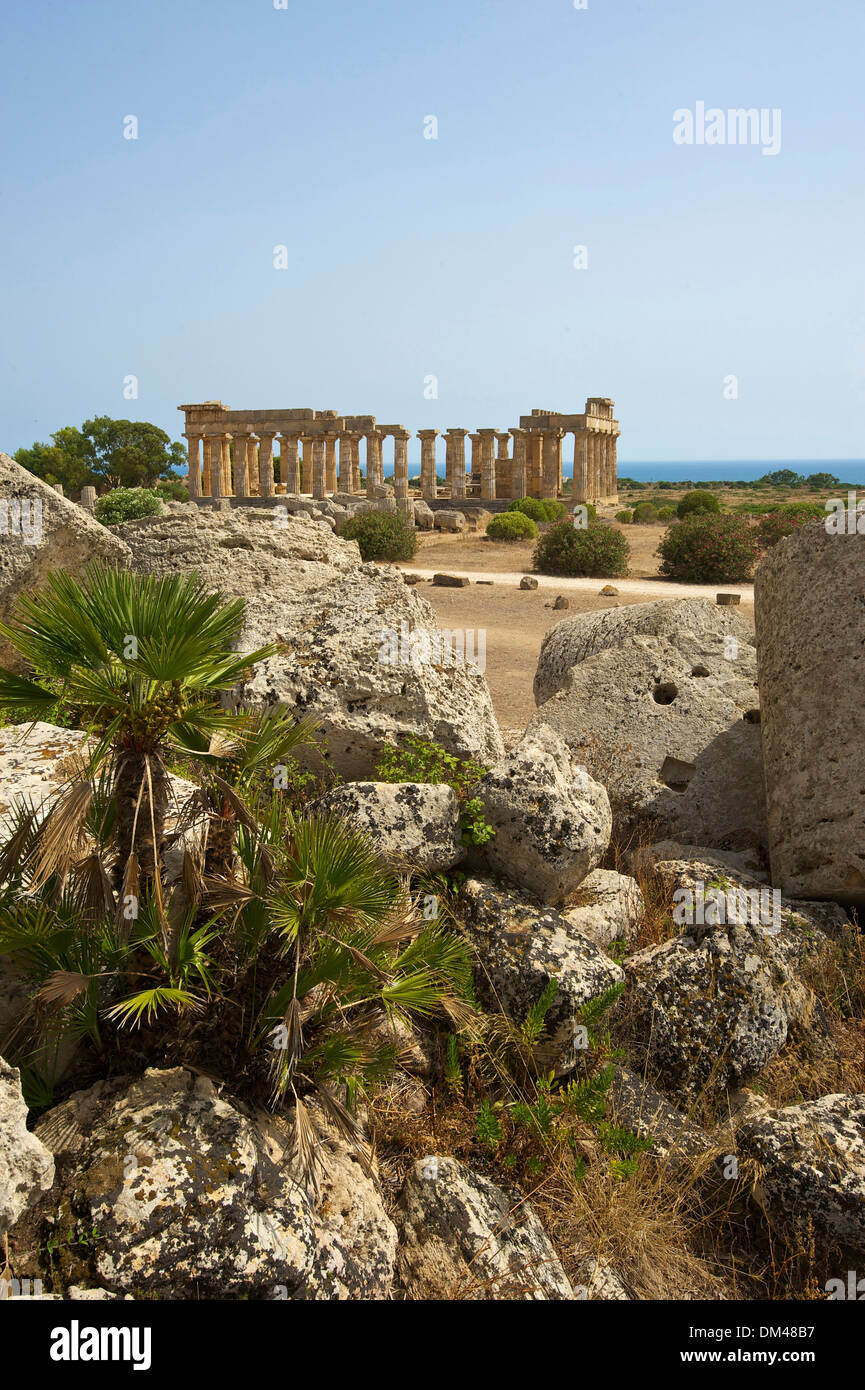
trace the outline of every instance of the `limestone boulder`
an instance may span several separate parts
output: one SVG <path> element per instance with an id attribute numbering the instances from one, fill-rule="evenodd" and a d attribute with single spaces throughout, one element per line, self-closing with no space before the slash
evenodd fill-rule
<path id="1" fill-rule="evenodd" d="M 560 1073 L 566 1073 L 576 1065 L 575 1035 L 580 1007 L 624 979 L 623 970 L 590 939 L 576 930 L 562 914 L 490 880 L 471 878 L 462 887 L 459 904 L 464 931 L 476 954 L 475 987 L 479 1000 L 491 1009 L 502 1010 L 514 1023 L 521 1024 L 553 979 L 558 987 L 546 1016 L 542 1056 Z"/>
<path id="2" fill-rule="evenodd" d="M 829 1023 L 813 994 L 800 977 L 801 962 L 812 945 L 809 934 L 787 925 L 774 934 L 761 925 L 749 922 L 714 928 L 704 926 L 686 927 L 679 935 L 624 960 L 635 1035 L 644 1051 L 647 1073 L 667 1092 L 686 1100 L 717 1093 L 760 1072 L 779 1053 L 791 1035 L 810 1043 L 815 1050 L 831 1049 Z"/>
<path id="3" fill-rule="evenodd" d="M 575 1296 L 557 1255 L 532 1206 L 520 1195 L 510 1195 L 488 1179 L 450 1157 L 431 1156 L 416 1162 L 408 1175 L 395 1212 L 399 1235 L 397 1267 L 406 1296 L 412 1300 L 570 1300 Z"/>
<path id="4" fill-rule="evenodd" d="M 357 545 L 333 535 L 327 526 L 296 515 L 278 527 L 269 511 L 251 508 L 225 514 L 197 510 L 191 527 L 173 516 L 126 524 L 122 529 L 133 552 L 133 565 L 143 572 L 172 573 L 196 569 L 212 589 L 246 599 L 245 622 L 239 648 L 250 651 L 277 641 L 279 653 L 257 664 L 250 679 L 236 689 L 237 700 L 256 707 L 279 703 L 318 723 L 321 740 L 333 768 L 347 780 L 370 778 L 383 747 L 409 732 L 442 744 L 449 752 L 488 764 L 502 755 L 503 747 L 485 677 L 471 659 L 448 647 L 442 661 L 434 612 L 428 603 L 406 585 L 399 569 L 361 563 Z M 317 766 L 320 754 L 309 753 L 306 760 Z"/>
<path id="5" fill-rule="evenodd" d="M 564 685 L 540 707 L 526 729 L 530 735 L 546 723 L 562 736 L 576 762 L 585 764 L 592 776 L 606 787 L 623 828 L 650 825 L 657 836 L 732 850 L 767 843 L 754 648 L 738 641 L 734 657 L 718 656 L 714 666 L 693 663 L 667 638 L 636 636 L 587 657 L 569 669 Z"/>
<path id="6" fill-rule="evenodd" d="M 313 809 L 320 813 L 340 816 L 371 839 L 377 853 L 394 865 L 443 872 L 455 866 L 465 854 L 461 836 L 460 813 L 455 791 L 449 786 L 412 783 L 351 782 L 334 788 L 316 803 Z"/>
<path id="7" fill-rule="evenodd" d="M 6 1231 L 42 1194 L 50 1189 L 54 1180 L 54 1161 L 51 1153 L 27 1127 L 28 1109 L 21 1091 L 19 1070 L 8 1065 L 0 1056 L 0 1232 Z"/>
<path id="8" fill-rule="evenodd" d="M 0 453 L 0 620 L 6 621 L 18 596 L 42 587 L 49 570 L 60 570 L 78 576 L 89 563 L 99 562 L 125 569 L 131 554 L 121 538 L 92 518 L 86 509 L 60 495 L 5 454 Z M 0 636 L 0 665 L 19 671 L 24 664 L 7 640 Z"/>
<path id="9" fill-rule="evenodd" d="M 574 762 L 563 739 L 550 727 L 536 726 L 500 760 L 479 783 L 474 794 L 482 800 L 486 818 L 497 833 L 485 846 L 487 859 L 494 872 L 502 874 L 550 904 L 560 905 L 598 865 L 609 844 L 613 824 L 607 792 Z"/>
<path id="10" fill-rule="evenodd" d="M 755 609 L 760 680 L 764 698 L 763 749 L 773 881 L 793 898 L 836 900 L 865 909 L 865 742 L 862 738 L 862 692 L 865 668 L 865 518 L 860 514 L 855 533 L 832 534 L 821 521 L 803 527 L 771 548 L 760 564 L 755 581 Z"/>
<path id="11" fill-rule="evenodd" d="M 632 946 L 645 910 L 644 898 L 635 879 L 611 870 L 595 869 L 582 881 L 579 892 L 580 904 L 563 909 L 563 915 L 573 928 L 593 941 L 603 950 L 608 950 L 614 941 L 624 942 L 628 946 Z"/>
<path id="12" fill-rule="evenodd" d="M 692 1121 L 644 1078 L 625 1066 L 617 1065 L 608 1095 L 607 1116 L 611 1123 L 652 1141 L 652 1156 L 661 1159 L 691 1157 L 710 1152 L 712 1142 L 707 1132 Z"/>
<path id="13" fill-rule="evenodd" d="M 318 1202 L 309 1198 L 286 1151 L 286 1136 L 273 1116 L 244 1110 L 219 1095 L 210 1080 L 180 1068 L 97 1084 L 45 1114 L 36 1133 L 63 1163 L 65 1176 L 56 1219 L 80 1221 L 102 1237 L 92 1248 L 88 1281 L 113 1293 L 151 1293 L 170 1298 L 234 1298 L 331 1300 L 388 1298 L 391 1287 L 397 1232 L 387 1215 L 377 1187 L 326 1121 L 318 1115 L 324 1173 Z"/>
<path id="14" fill-rule="evenodd" d="M 771 1226 L 795 1245 L 808 1245 L 812 1231 L 819 1246 L 840 1246 L 852 1255 L 865 1256 L 865 1094 L 835 1094 L 786 1108 L 769 1110 L 745 1121 L 737 1131 L 737 1152 L 757 1164 L 753 1193 Z"/>
<path id="15" fill-rule="evenodd" d="M 636 636 L 662 637 L 668 640 L 692 666 L 708 664 L 713 675 L 724 669 L 717 665 L 733 647 L 726 639 L 731 636 L 744 646 L 754 647 L 754 633 L 742 614 L 718 606 L 707 597 L 688 599 L 665 599 L 613 609 L 579 614 L 554 626 L 543 639 L 534 681 L 535 702 L 540 705 L 565 686 L 569 671 L 587 658 Z"/>
<path id="16" fill-rule="evenodd" d="M 468 528 L 465 516 L 461 510 L 437 509 L 434 512 L 434 528 L 447 532 L 456 533 L 463 532 Z"/>

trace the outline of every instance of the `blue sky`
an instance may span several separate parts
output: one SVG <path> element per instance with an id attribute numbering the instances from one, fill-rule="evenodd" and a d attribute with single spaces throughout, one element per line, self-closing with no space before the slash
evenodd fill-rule
<path id="1" fill-rule="evenodd" d="M 219 397 L 233 408 L 308 407 L 369 414 L 410 427 L 509 427 L 534 407 L 578 412 L 589 394 L 615 398 L 622 461 L 862 458 L 865 358 L 862 68 L 865 10 L 860 0 L 593 0 L 581 11 L 569 0 L 288 0 L 281 10 L 270 0 L 84 0 L 44 5 L 6 0 L 2 14 L 0 306 L 0 448 L 10 451 L 96 413 L 150 419 L 179 437 L 178 403 Z M 705 106 L 781 109 L 781 151 L 773 157 L 754 145 L 675 145 L 673 111 Z M 137 117 L 139 139 L 123 139 L 123 119 Z M 127 376 L 138 377 L 138 400 L 123 399 Z M 426 116 L 438 118 L 438 140 L 424 139 Z M 286 246 L 288 269 L 274 268 L 274 246 Z M 574 269 L 575 245 L 587 247 L 587 269 Z M 724 399 L 726 377 L 737 377 L 737 398 Z M 437 377 L 438 398 L 424 398 L 427 377 Z"/>

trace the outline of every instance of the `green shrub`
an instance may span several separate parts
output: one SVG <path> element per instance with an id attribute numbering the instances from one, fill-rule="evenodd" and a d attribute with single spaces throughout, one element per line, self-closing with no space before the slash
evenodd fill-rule
<path id="1" fill-rule="evenodd" d="M 173 501 L 188 502 L 190 498 L 187 488 L 181 480 L 176 478 L 159 480 L 155 485 L 155 491 L 166 501 Z"/>
<path id="2" fill-rule="evenodd" d="M 96 500 L 94 511 L 94 516 L 97 521 L 106 526 L 117 525 L 127 521 L 160 514 L 163 509 L 163 501 L 156 489 L 132 488 L 116 488 Z"/>
<path id="3" fill-rule="evenodd" d="M 675 580 L 700 583 L 744 582 L 750 580 L 757 551 L 756 534 L 746 517 L 729 514 L 715 514 L 710 512 L 687 516 L 681 521 L 671 524 L 663 536 L 657 553 L 661 557 L 660 574 Z"/>
<path id="4" fill-rule="evenodd" d="M 417 538 L 413 527 L 401 514 L 385 512 L 365 512 L 350 518 L 342 524 L 339 533 L 343 538 L 357 540 L 363 561 L 403 561 L 413 559 L 417 549 Z"/>
<path id="5" fill-rule="evenodd" d="M 409 733 L 403 737 L 400 746 L 389 744 L 384 747 L 374 772 L 375 780 L 389 783 L 412 782 L 450 786 L 455 791 L 460 811 L 463 843 L 481 846 L 494 836 L 496 830 L 485 820 L 483 803 L 479 797 L 471 795 L 472 790 L 489 769 L 471 760 L 461 759 L 447 752 L 439 744 Z"/>
<path id="6" fill-rule="evenodd" d="M 665 506 L 658 509 L 657 518 L 658 522 L 671 522 L 676 516 L 676 511 L 674 507 L 670 506 Z"/>
<path id="7" fill-rule="evenodd" d="M 585 509 L 589 521 L 593 521 L 597 519 L 597 510 L 593 503 L 584 502 L 574 504 L 574 510 L 579 509 Z M 558 516 L 550 520 L 560 520 Z M 570 514 L 566 510 L 566 515 Z"/>
<path id="8" fill-rule="evenodd" d="M 508 512 L 514 512 L 521 513 L 537 523 L 545 523 L 559 521 L 568 515 L 568 509 L 565 504 L 553 499 L 541 499 L 529 497 L 512 499 L 508 506 Z"/>
<path id="9" fill-rule="evenodd" d="M 595 521 L 585 528 L 577 528 L 569 521 L 556 524 L 538 541 L 533 558 L 534 568 L 542 573 L 570 576 L 620 577 L 626 574 L 630 547 L 623 533 L 606 524 Z"/>
<path id="10" fill-rule="evenodd" d="M 825 508 L 819 503 L 796 502 L 783 505 L 772 513 L 762 516 L 757 527 L 758 542 L 761 548 L 767 549 L 812 520 L 825 518 L 826 514 Z"/>
<path id="11" fill-rule="evenodd" d="M 657 522 L 658 518 L 658 510 L 650 501 L 644 501 L 638 503 L 633 510 L 633 524 L 653 524 Z"/>
<path id="12" fill-rule="evenodd" d="M 532 519 L 523 513 L 516 512 L 504 513 L 493 518 L 486 527 L 486 533 L 492 540 L 511 541 L 516 541 L 524 539 L 536 539 L 538 535 L 538 527 Z"/>
<path id="13" fill-rule="evenodd" d="M 706 512 L 719 513 L 721 509 L 718 497 L 714 494 L 701 487 L 692 491 L 686 492 L 678 502 L 676 509 L 679 518 L 683 518 L 695 512 Z"/>
<path id="14" fill-rule="evenodd" d="M 615 514 L 615 520 L 621 524 L 632 524 L 633 520 L 633 510 L 624 509 Z"/>

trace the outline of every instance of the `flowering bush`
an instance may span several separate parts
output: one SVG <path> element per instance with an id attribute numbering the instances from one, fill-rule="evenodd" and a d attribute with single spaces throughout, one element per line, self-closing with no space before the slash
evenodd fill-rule
<path id="1" fill-rule="evenodd" d="M 684 582 L 708 583 L 725 582 L 744 582 L 750 580 L 758 550 L 756 534 L 747 517 L 700 511 L 670 525 L 662 538 L 657 553 L 661 557 L 660 574 Z"/>
<path id="2" fill-rule="evenodd" d="M 759 545 L 764 549 L 770 548 L 780 540 L 811 520 L 825 517 L 826 513 L 824 507 L 818 503 L 794 502 L 783 506 L 773 513 L 764 515 L 758 523 L 757 532 Z"/>
<path id="3" fill-rule="evenodd" d="M 718 497 L 706 489 L 695 489 L 684 494 L 677 504 L 677 515 L 682 518 L 696 512 L 708 512 L 719 513 L 721 509 Z"/>
<path id="4" fill-rule="evenodd" d="M 602 522 L 593 521 L 586 528 L 577 528 L 568 520 L 554 526 L 538 541 L 533 558 L 534 568 L 542 573 L 570 576 L 618 577 L 626 575 L 630 546 L 623 533 Z"/>
<path id="5" fill-rule="evenodd" d="M 98 498 L 94 508 L 94 516 L 97 521 L 106 526 L 118 525 L 128 521 L 160 514 L 163 509 L 162 499 L 155 489 L 117 487 Z"/>

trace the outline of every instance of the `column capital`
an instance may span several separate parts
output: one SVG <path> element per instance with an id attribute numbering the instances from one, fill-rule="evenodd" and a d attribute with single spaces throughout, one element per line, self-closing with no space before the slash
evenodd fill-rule
<path id="1" fill-rule="evenodd" d="M 436 429 L 427 428 L 427 429 L 418 430 L 417 435 L 421 440 L 437 438 L 440 432 Z"/>

